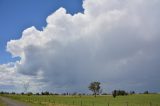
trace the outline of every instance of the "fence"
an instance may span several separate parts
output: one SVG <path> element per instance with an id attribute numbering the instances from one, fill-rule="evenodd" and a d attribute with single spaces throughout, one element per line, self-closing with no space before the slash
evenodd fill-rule
<path id="1" fill-rule="evenodd" d="M 95 97 L 86 96 L 82 97 L 64 96 L 34 96 L 16 95 L 7 95 L 7 97 L 9 97 L 13 99 L 15 99 L 26 102 L 32 103 L 33 105 L 35 104 L 37 106 L 160 106 L 160 101 L 159 101 L 160 96 L 158 95 L 156 95 L 156 97 L 151 95 L 151 96 L 146 95 L 148 96 L 143 95 L 139 98 L 137 98 L 138 96 L 123 97 L 115 98 L 114 98 L 110 96 L 106 96 L 94 98 Z M 149 96 L 149 99 L 146 99 L 148 98 Z M 146 96 L 147 98 L 145 98 Z M 153 101 L 154 100 L 156 101 Z"/>
<path id="2" fill-rule="evenodd" d="M 147 102 L 145 103 L 138 103 L 122 102 L 105 102 L 107 101 L 102 102 L 88 101 L 79 100 L 81 101 L 77 100 L 79 101 L 75 100 L 71 101 L 63 101 L 51 99 L 45 99 L 41 100 L 35 99 L 29 99 L 24 101 L 29 102 L 35 104 L 39 104 L 43 106 L 160 106 L 158 103 Z"/>

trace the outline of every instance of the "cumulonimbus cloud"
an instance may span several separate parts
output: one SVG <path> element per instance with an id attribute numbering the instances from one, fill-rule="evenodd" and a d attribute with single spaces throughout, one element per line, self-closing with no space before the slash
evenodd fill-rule
<path id="1" fill-rule="evenodd" d="M 54 90 L 61 91 L 65 90 L 70 91 L 82 91 L 87 88 L 87 84 L 94 80 L 101 81 L 105 88 L 105 83 L 109 89 L 122 89 L 145 90 L 144 88 L 155 91 L 159 90 L 159 68 L 160 57 L 159 55 L 160 51 L 158 46 L 160 40 L 159 36 L 160 32 L 160 23 L 159 19 L 160 13 L 159 9 L 160 5 L 160 0 L 121 0 L 123 1 L 115 0 L 85 0 L 83 3 L 84 13 L 78 13 L 73 15 L 67 14 L 65 8 L 61 8 L 46 18 L 47 26 L 41 31 L 37 30 L 34 26 L 24 30 L 20 39 L 12 40 L 7 43 L 7 49 L 13 56 L 17 56 L 21 58 L 20 61 L 15 63 L 15 69 L 17 73 L 19 73 L 30 76 L 41 76 L 41 78 L 35 82 L 43 82 L 47 87 L 43 89 L 51 88 L 47 90 L 56 89 Z"/>

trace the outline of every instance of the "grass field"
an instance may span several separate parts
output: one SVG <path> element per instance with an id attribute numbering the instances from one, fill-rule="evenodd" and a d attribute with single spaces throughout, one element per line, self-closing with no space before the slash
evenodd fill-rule
<path id="1" fill-rule="evenodd" d="M 39 96 L 31 95 L 33 96 L 21 95 L 6 95 L 7 97 L 18 100 L 26 102 L 31 104 L 31 106 L 160 106 L 160 95 L 158 94 L 138 94 L 137 95 L 119 96 L 115 98 L 112 98 L 114 97 L 107 95 L 109 96 L 98 96 L 95 98 L 92 96 L 81 96 L 83 97 L 77 96 Z"/>
<path id="2" fill-rule="evenodd" d="M 0 106 L 5 106 L 5 105 L 0 99 Z"/>

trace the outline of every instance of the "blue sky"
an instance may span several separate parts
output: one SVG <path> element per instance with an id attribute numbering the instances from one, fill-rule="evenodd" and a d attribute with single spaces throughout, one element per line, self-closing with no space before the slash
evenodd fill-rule
<path id="1" fill-rule="evenodd" d="M 71 0 L 68 2 L 65 0 L 0 0 L 0 43 L 0 64 L 9 63 L 7 62 L 15 61 L 20 58 L 11 58 L 11 57 L 10 53 L 6 52 L 6 48 L 7 42 L 11 40 L 12 39 L 17 39 L 21 37 L 22 35 L 23 30 L 29 27 L 34 26 L 38 29 L 40 30 L 44 27 L 46 26 L 46 17 L 52 13 L 59 8 L 62 7 L 66 8 L 67 12 L 71 14 L 73 14 L 79 12 L 83 12 L 82 4 L 82 0 Z"/>

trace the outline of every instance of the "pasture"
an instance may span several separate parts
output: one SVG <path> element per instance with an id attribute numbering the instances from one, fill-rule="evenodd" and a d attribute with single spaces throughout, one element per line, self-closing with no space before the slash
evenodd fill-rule
<path id="1" fill-rule="evenodd" d="M 1 99 L 0 102 L 0 106 L 5 106 L 5 105 Z"/>
<path id="2" fill-rule="evenodd" d="M 101 96 L 97 96 L 96 98 L 92 96 L 73 96 L 51 95 L 46 96 L 38 95 L 26 96 L 28 95 L 4 95 L 10 98 L 14 99 L 28 103 L 32 106 L 160 106 L 160 94 L 133 94 L 135 95 L 122 96 L 118 96 L 115 98 L 114 99 L 111 95 Z"/>

